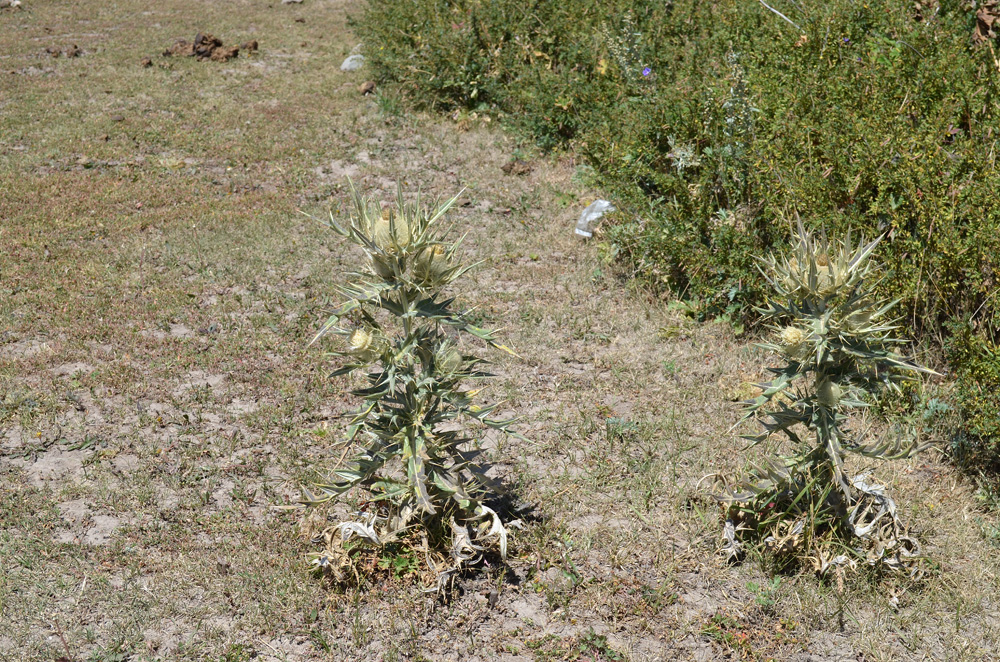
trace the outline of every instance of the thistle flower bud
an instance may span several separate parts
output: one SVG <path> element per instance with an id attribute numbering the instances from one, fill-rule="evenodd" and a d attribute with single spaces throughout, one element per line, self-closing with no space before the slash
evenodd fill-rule
<path id="1" fill-rule="evenodd" d="M 817 290 L 820 295 L 825 297 L 835 291 L 835 287 L 829 272 L 826 268 L 819 268 L 817 275 Z"/>
<path id="2" fill-rule="evenodd" d="M 828 297 L 835 295 L 843 286 L 845 282 L 844 274 L 835 266 L 821 268 L 818 275 L 818 291 L 821 296 Z"/>
<path id="3" fill-rule="evenodd" d="M 863 309 L 854 312 L 847 317 L 846 322 L 847 328 L 851 331 L 857 331 L 863 329 L 869 325 L 872 315 L 872 311 L 869 309 Z"/>
<path id="4" fill-rule="evenodd" d="M 372 229 L 372 242 L 381 249 L 392 253 L 398 248 L 406 248 L 411 241 L 409 224 L 404 216 L 395 214 L 392 209 L 384 209 L 379 219 L 374 222 Z"/>
<path id="5" fill-rule="evenodd" d="M 808 341 L 809 337 L 809 333 L 801 328 L 794 326 L 788 326 L 781 330 L 779 337 L 781 343 L 783 347 L 781 353 L 790 360 L 801 362 L 808 356 L 810 349 Z"/>
<path id="6" fill-rule="evenodd" d="M 369 256 L 371 269 L 376 275 L 385 280 L 392 282 L 395 278 L 395 271 L 390 261 L 379 255 L 373 254 Z"/>
<path id="7" fill-rule="evenodd" d="M 835 407 L 839 404 L 842 392 L 840 386 L 828 379 L 824 379 L 819 385 L 817 389 L 817 398 L 820 404 L 826 407 L 831 408 Z"/>
<path id="8" fill-rule="evenodd" d="M 450 375 L 459 370 L 462 366 L 463 360 L 461 354 L 453 347 L 442 350 L 438 354 L 435 359 L 439 373 L 446 375 Z"/>
<path id="9" fill-rule="evenodd" d="M 801 275 L 798 260 L 794 257 L 789 260 L 787 273 L 783 280 L 783 284 L 788 291 L 793 291 L 799 287 L 801 280 Z"/>
<path id="10" fill-rule="evenodd" d="M 439 244 L 421 251 L 414 263 L 413 270 L 414 278 L 419 282 L 433 286 L 440 284 L 441 276 L 451 267 L 445 249 Z"/>
<path id="11" fill-rule="evenodd" d="M 836 294 L 845 283 L 849 274 L 840 270 L 837 262 L 826 252 L 822 252 L 811 255 L 805 255 L 805 264 L 800 264 L 799 260 L 794 257 L 790 259 L 781 274 L 781 283 L 787 291 L 796 291 L 810 288 L 810 275 L 815 268 L 816 278 L 816 293 L 822 297 L 830 297 Z"/>
<path id="12" fill-rule="evenodd" d="M 353 331 L 348 339 L 349 351 L 352 355 L 363 361 L 369 361 L 377 357 L 382 351 L 384 344 L 383 339 L 376 331 L 360 328 Z"/>

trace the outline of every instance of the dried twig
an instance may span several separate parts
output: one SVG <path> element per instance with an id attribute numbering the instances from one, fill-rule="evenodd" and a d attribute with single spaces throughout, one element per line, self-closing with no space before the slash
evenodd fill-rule
<path id="1" fill-rule="evenodd" d="M 65 637 L 58 619 L 56 616 L 53 616 L 53 620 L 55 625 L 56 633 L 62 644 L 65 652 L 67 660 L 72 660 L 73 656 L 71 652 Z"/>
<path id="2" fill-rule="evenodd" d="M 762 0 L 758 0 L 763 7 L 764 7 L 784 20 L 797 29 L 800 33 L 804 34 L 805 32 L 803 29 L 782 13 L 768 5 Z"/>

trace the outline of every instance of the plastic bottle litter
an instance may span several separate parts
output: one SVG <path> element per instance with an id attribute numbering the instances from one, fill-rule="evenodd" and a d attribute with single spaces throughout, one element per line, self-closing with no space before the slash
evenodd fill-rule
<path id="1" fill-rule="evenodd" d="M 586 207 L 576 225 L 575 233 L 581 236 L 588 238 L 592 237 L 593 232 L 602 217 L 607 213 L 615 211 L 615 207 L 607 200 L 597 200 Z"/>
<path id="2" fill-rule="evenodd" d="M 355 71 L 359 69 L 364 65 L 365 59 L 363 55 L 359 54 L 354 54 L 346 58 L 339 68 L 343 71 Z"/>

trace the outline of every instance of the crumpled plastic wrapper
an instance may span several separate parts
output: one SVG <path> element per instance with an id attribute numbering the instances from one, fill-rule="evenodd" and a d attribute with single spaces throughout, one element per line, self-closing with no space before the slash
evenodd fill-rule
<path id="1" fill-rule="evenodd" d="M 576 225 L 575 233 L 586 238 L 592 237 L 594 230 L 604 215 L 617 210 L 608 200 L 597 200 L 584 209 Z"/>

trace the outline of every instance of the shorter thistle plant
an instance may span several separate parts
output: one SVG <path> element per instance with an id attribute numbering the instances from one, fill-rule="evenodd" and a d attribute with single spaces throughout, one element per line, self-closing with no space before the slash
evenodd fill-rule
<path id="1" fill-rule="evenodd" d="M 878 460 L 904 459 L 921 450 L 921 444 L 897 428 L 876 442 L 866 441 L 867 427 L 859 433 L 852 429 L 848 412 L 865 408 L 885 389 L 898 391 L 901 383 L 926 370 L 905 359 L 895 350 L 906 341 L 892 336 L 896 327 L 887 316 L 896 302 L 878 300 L 871 290 L 877 266 L 869 259 L 881 239 L 853 246 L 850 233 L 841 242 L 813 236 L 799 222 L 797 242 L 790 257 L 765 259 L 763 271 L 776 296 L 760 312 L 775 332 L 775 342 L 760 345 L 784 358 L 784 365 L 769 369 L 777 378 L 759 386 L 763 393 L 747 404 L 742 422 L 752 417 L 764 424 L 762 434 L 744 436 L 754 446 L 781 434 L 792 447 L 792 452 L 751 469 L 749 476 L 717 498 L 728 505 L 723 550 L 731 559 L 741 557 L 746 541 L 758 542 L 780 559 L 809 560 L 821 574 L 833 567 L 856 567 L 859 560 L 878 567 L 915 570 L 920 547 L 900 523 L 893 500 L 866 473 L 849 477 L 844 463 L 850 454 Z"/>
<path id="2" fill-rule="evenodd" d="M 445 243 L 439 222 L 458 195 L 428 214 L 418 201 L 407 204 L 400 187 L 395 206 L 382 210 L 376 201 L 362 197 L 351 183 L 354 210 L 348 228 L 330 218 L 329 227 L 364 250 L 367 268 L 350 274 L 351 282 L 339 289 L 344 301 L 312 341 L 330 334 L 342 336 L 345 347 L 333 353 L 347 360 L 334 376 L 365 370 L 367 385 L 351 392 L 364 401 L 348 422 L 346 443 L 357 447 L 359 453 L 304 492 L 304 504 L 318 506 L 358 488 L 360 508 L 353 519 L 327 528 L 319 538 L 327 543 L 325 551 L 312 555 L 315 566 L 344 580 L 346 568 L 355 568 L 349 550 L 412 543 L 419 538 L 430 570 L 437 575 L 439 589 L 463 566 L 477 562 L 491 546 L 506 558 L 508 529 L 517 522 L 506 523 L 485 502 L 491 489 L 498 489 L 476 462 L 480 449 L 470 424 L 509 433 L 510 421 L 490 418 L 496 406 L 477 406 L 468 384 L 489 376 L 482 368 L 484 360 L 461 350 L 460 335 L 469 335 L 510 353 L 490 332 L 469 323 L 466 314 L 453 308 L 454 298 L 444 298 L 440 292 L 461 278 L 470 269 L 456 260 L 460 241 Z"/>

